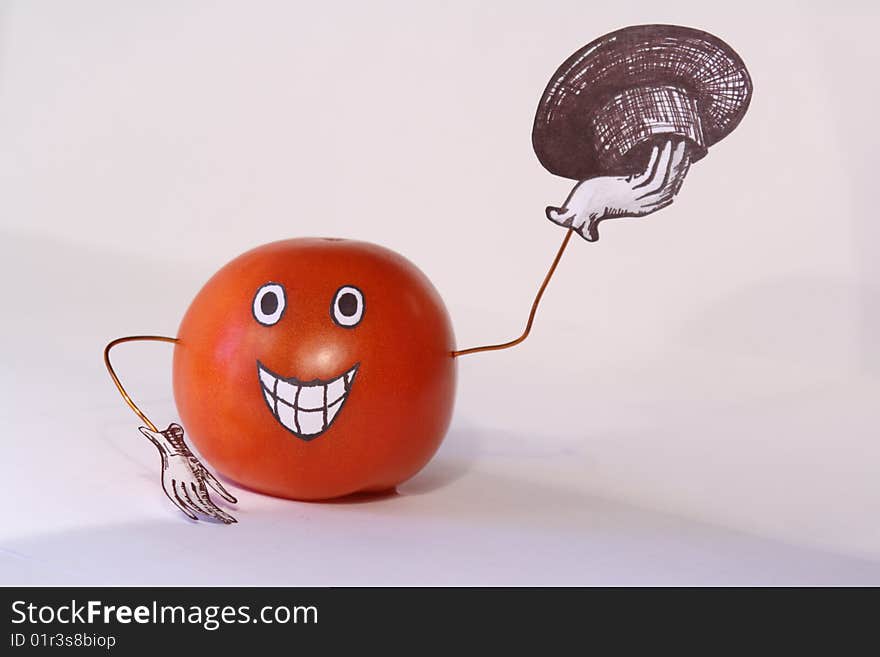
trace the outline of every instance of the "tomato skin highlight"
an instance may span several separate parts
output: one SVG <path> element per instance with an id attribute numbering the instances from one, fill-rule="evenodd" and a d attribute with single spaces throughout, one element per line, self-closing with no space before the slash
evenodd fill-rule
<path id="1" fill-rule="evenodd" d="M 303 238 L 274 242 L 248 251 L 221 268 L 200 290 L 182 319 L 174 352 L 173 379 L 175 400 L 184 427 L 200 454 L 223 475 L 251 489 L 276 496 L 302 500 L 324 500 L 354 493 L 390 490 L 417 473 L 436 452 L 448 428 L 454 403 L 456 373 L 454 333 L 443 301 L 425 275 L 401 255 L 378 245 L 350 240 Z M 272 414 L 275 407 L 294 413 L 280 401 L 265 397 L 257 363 L 278 376 L 304 383 L 333 381 L 358 366 L 342 405 L 322 434 L 302 438 Z M 261 306 L 256 293 L 269 282 L 282 286 L 285 298 L 274 297 Z M 361 291 L 359 323 L 350 327 L 340 308 L 352 313 Z M 357 288 L 339 304 L 334 296 L 347 285 Z M 275 311 L 268 321 L 262 310 Z"/>

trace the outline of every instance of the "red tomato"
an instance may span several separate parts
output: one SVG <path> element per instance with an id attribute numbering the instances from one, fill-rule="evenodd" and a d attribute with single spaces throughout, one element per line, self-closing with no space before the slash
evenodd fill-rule
<path id="1" fill-rule="evenodd" d="M 182 320 L 174 353 L 174 394 L 182 421 L 199 452 L 224 475 L 250 488 L 273 495 L 304 500 L 327 499 L 361 491 L 389 491 L 419 471 L 435 453 L 447 429 L 453 407 L 456 370 L 452 326 L 442 300 L 425 275 L 403 257 L 378 245 L 346 240 L 307 238 L 275 242 L 247 252 L 220 269 L 201 289 Z"/>

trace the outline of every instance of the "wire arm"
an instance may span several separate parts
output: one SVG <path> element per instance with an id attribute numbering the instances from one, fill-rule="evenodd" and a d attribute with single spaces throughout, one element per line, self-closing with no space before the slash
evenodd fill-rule
<path id="1" fill-rule="evenodd" d="M 170 343 L 177 343 L 178 339 L 173 337 L 149 335 L 140 335 L 136 336 L 128 336 L 115 339 L 106 345 L 104 352 L 104 363 L 116 387 L 126 403 L 137 416 L 146 424 L 148 428 L 154 432 L 160 431 L 155 424 L 150 421 L 147 417 L 134 402 L 126 391 L 115 372 L 110 360 L 110 352 L 113 347 L 123 343 L 139 341 L 154 341 Z"/>
<path id="2" fill-rule="evenodd" d="M 451 356 L 455 357 L 487 351 L 501 350 L 513 347 L 524 341 L 528 336 L 532 327 L 537 309 L 547 286 L 555 271 L 572 236 L 573 230 L 569 227 L 552 263 L 539 288 L 533 302 L 524 331 L 518 338 L 507 342 L 470 348 L 462 350 L 453 351 Z"/>

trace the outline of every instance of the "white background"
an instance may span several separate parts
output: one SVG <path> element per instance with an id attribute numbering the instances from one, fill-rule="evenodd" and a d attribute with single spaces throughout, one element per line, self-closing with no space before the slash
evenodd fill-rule
<path id="1" fill-rule="evenodd" d="M 781 3 L 575 2 L 388 3 L 6 2 L 0 4 L 0 287 L 2 298 L 0 583 L 507 584 L 701 584 L 880 583 L 880 224 L 877 220 L 878 14 L 869 3 Z M 714 32 L 739 51 L 754 77 L 754 102 L 739 128 L 694 166 L 675 205 L 647 219 L 608 222 L 598 244 L 573 243 L 548 291 L 532 337 L 518 349 L 463 358 L 454 424 L 438 456 L 394 498 L 326 504 L 295 503 L 241 491 L 237 527 L 188 523 L 160 493 L 158 457 L 103 371 L 100 349 L 113 336 L 149 332 L 172 334 L 190 299 L 213 271 L 246 248 L 287 236 L 334 235 L 377 241 L 406 255 L 428 274 L 446 301 L 462 348 L 518 335 L 534 292 L 563 234 L 543 218 L 543 207 L 562 202 L 571 184 L 542 170 L 530 147 L 530 122 L 550 73 L 575 49 L 613 28 L 648 22 L 680 23 Z M 120 349 L 116 360 L 125 381 L 158 424 L 174 420 L 168 345 L 135 345 Z"/>

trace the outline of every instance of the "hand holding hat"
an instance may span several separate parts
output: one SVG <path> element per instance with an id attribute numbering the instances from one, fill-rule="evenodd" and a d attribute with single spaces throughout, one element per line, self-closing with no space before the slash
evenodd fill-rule
<path id="1" fill-rule="evenodd" d="M 656 144 L 652 150 L 649 162 L 642 172 L 627 176 L 601 176 L 579 182 L 569 195 L 562 207 L 547 207 L 546 212 L 547 218 L 558 225 L 572 229 L 589 242 L 598 240 L 598 225 L 602 220 L 619 217 L 641 217 L 670 205 L 682 185 L 691 161 L 685 141 L 680 139 L 674 147 L 670 139 L 662 148 Z"/>
<path id="2" fill-rule="evenodd" d="M 597 223 L 608 218 L 645 216 L 669 205 L 681 187 L 690 165 L 704 157 L 710 147 L 731 132 L 745 115 L 753 88 L 746 66 L 730 46 L 711 34 L 690 28 L 670 25 L 644 25 L 624 28 L 601 37 L 574 53 L 555 73 L 540 100 L 531 138 L 539 161 L 552 173 L 578 181 L 562 207 L 547 207 L 547 217 L 556 224 L 573 229 L 590 242 L 598 239 Z"/>

